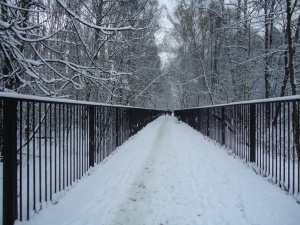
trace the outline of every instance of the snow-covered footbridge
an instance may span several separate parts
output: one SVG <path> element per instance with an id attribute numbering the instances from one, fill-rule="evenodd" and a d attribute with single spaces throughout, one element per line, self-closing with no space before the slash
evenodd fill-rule
<path id="1" fill-rule="evenodd" d="M 72 188 L 68 192 L 55 206 L 51 204 L 28 222 L 23 223 L 40 225 L 65 224 L 76 225 L 91 224 L 138 225 L 147 224 L 151 225 L 184 224 L 270 224 L 274 225 L 291 224 L 299 224 L 300 218 L 300 205 L 290 196 L 272 184 L 265 178 L 256 175 L 254 171 L 241 161 L 234 158 L 218 145 L 213 142 L 183 123 L 176 123 L 175 117 L 167 116 L 162 116 L 146 126 L 146 127 L 121 146 L 103 163 L 95 167 L 90 174 Z"/>
<path id="2" fill-rule="evenodd" d="M 39 225 L 144 225 L 241 224 L 281 224 L 298 225 L 300 220 L 299 147 L 300 136 L 299 131 L 300 96 L 263 101 L 242 103 L 173 111 L 175 116 L 163 111 L 121 106 L 116 106 L 59 99 L 41 98 L 0 92 L 0 145 L 1 149 L 0 182 L 1 221 L 6 225 L 18 224 Z"/>

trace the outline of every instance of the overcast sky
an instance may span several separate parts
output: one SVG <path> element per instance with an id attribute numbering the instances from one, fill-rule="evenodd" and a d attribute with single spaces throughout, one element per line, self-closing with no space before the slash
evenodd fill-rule
<path id="1" fill-rule="evenodd" d="M 172 26 L 171 22 L 167 19 L 167 12 L 168 10 L 169 14 L 172 14 L 174 7 L 176 3 L 176 0 L 158 0 L 160 6 L 161 8 L 164 4 L 166 6 L 167 10 L 163 10 L 160 23 L 161 27 L 160 31 L 156 33 L 156 39 L 158 44 L 162 42 L 165 35 L 169 30 Z M 160 53 L 160 57 L 162 62 L 162 66 L 166 66 L 164 65 L 168 62 L 168 58 L 170 57 L 170 54 L 168 52 L 164 52 L 164 51 Z"/>
<path id="2" fill-rule="evenodd" d="M 173 13 L 172 12 L 174 9 L 175 3 L 176 5 L 175 1 L 177 0 L 158 0 L 160 6 L 163 7 L 161 6 L 165 5 L 169 13 Z M 170 28 L 171 24 L 166 17 L 166 11 L 164 10 L 162 18 L 162 24 L 161 24 L 163 27 Z"/>
<path id="3" fill-rule="evenodd" d="M 167 19 L 167 10 L 171 15 L 174 8 L 175 2 L 173 2 L 177 0 L 158 0 L 160 7 L 166 6 L 166 9 L 163 10 L 162 13 L 160 24 L 161 28 L 159 32 L 156 34 L 156 38 L 158 43 L 161 43 L 165 34 L 172 26 L 171 22 Z"/>
<path id="4" fill-rule="evenodd" d="M 171 8 L 174 4 L 175 6 L 174 1 L 176 0 L 158 0 L 159 4 L 161 5 L 165 4 L 168 8 Z"/>

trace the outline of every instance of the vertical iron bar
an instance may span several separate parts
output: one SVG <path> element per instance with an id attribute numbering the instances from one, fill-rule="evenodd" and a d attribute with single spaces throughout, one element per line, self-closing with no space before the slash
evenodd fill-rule
<path id="1" fill-rule="evenodd" d="M 76 147 L 77 140 L 76 137 L 76 128 L 77 130 L 76 121 L 76 112 L 77 114 L 76 107 L 77 109 L 76 105 L 74 105 L 71 107 L 75 110 L 72 111 L 74 112 L 73 115 L 73 180 L 75 183 L 76 175 Z"/>
<path id="2" fill-rule="evenodd" d="M 250 107 L 252 106 L 248 105 L 247 106 L 247 111 L 248 113 L 246 114 L 247 122 L 246 136 L 248 144 L 247 146 L 246 144 L 247 150 L 247 162 L 250 161 L 251 163 L 250 158 L 250 154 L 251 156 L 250 150 L 251 152 L 250 147 L 250 138 L 251 140 L 250 133 Z M 255 154 L 255 144 L 254 146 L 254 156 Z M 255 118 L 253 121 L 254 125 L 255 123 Z M 255 161 L 255 157 L 253 161 L 254 163 Z M 254 134 L 255 136 L 255 131 Z"/>
<path id="3" fill-rule="evenodd" d="M 292 132 L 294 139 L 293 137 L 292 152 L 292 182 L 291 180 L 292 184 L 292 194 L 294 194 L 295 188 L 295 181 L 294 183 L 295 176 L 294 178 L 295 174 L 295 147 L 296 147 L 295 144 L 295 139 L 294 141 L 295 135 L 294 137 L 295 133 L 295 126 L 298 126 L 295 123 L 294 119 L 295 119 L 292 115 L 292 124 L 293 122 L 292 128 Z M 291 102 L 292 104 L 293 110 L 292 108 L 293 112 L 293 116 L 294 114 L 294 112 L 295 108 L 293 107 L 296 107 L 295 102 Z"/>
<path id="4" fill-rule="evenodd" d="M 259 109 L 259 104 L 257 104 L 256 117 L 256 121 L 255 119 L 256 126 L 255 124 L 256 128 L 256 137 L 258 137 L 259 131 L 258 132 L 259 128 L 259 122 L 258 124 L 259 118 L 258 120 L 259 116 L 259 112 L 258 107 Z M 256 141 L 256 167 L 258 167 L 259 156 L 258 151 L 259 148 L 258 141 Z"/>
<path id="5" fill-rule="evenodd" d="M 89 119 L 90 121 L 89 114 L 88 106 L 86 106 L 85 110 L 86 116 L 85 114 L 86 118 L 86 122 L 85 127 L 86 132 L 85 149 L 85 173 L 89 168 L 89 139 L 90 141 L 89 136 Z"/>
<path id="6" fill-rule="evenodd" d="M 82 147 L 81 145 L 81 157 L 82 155 L 81 160 L 82 160 L 81 163 L 81 170 L 82 168 L 81 176 L 83 176 L 84 172 L 84 142 L 85 144 L 84 139 L 84 133 L 85 135 L 84 130 L 84 106 L 81 106 L 81 120 L 82 126 L 81 131 L 82 131 L 81 135 L 82 133 L 81 143 Z"/>
<path id="7" fill-rule="evenodd" d="M 277 185 L 278 179 L 278 119 L 279 118 L 274 118 L 276 119 L 275 128 L 276 129 L 275 136 L 275 153 L 276 161 L 275 170 L 276 168 L 275 175 L 275 182 Z M 278 104 L 280 103 L 278 103 L 274 105 L 276 106 L 275 109 L 275 117 L 276 117 L 276 110 L 279 110 L 277 109 L 276 109 Z"/>
<path id="8" fill-rule="evenodd" d="M 102 123 L 103 121 L 103 108 L 101 105 L 100 110 L 100 162 L 104 161 L 103 160 L 103 132 L 104 124 Z M 128 129 L 130 129 L 129 126 Z"/>
<path id="9" fill-rule="evenodd" d="M 118 108 L 116 108 L 116 149 L 119 145 L 119 126 L 118 121 L 119 123 L 118 119 L 119 115 L 118 117 L 119 113 Z"/>
<path id="10" fill-rule="evenodd" d="M 262 122 L 263 124 L 262 116 L 263 118 L 263 103 L 259 104 L 260 107 L 259 112 L 260 112 L 259 117 L 259 141 L 260 157 L 260 163 L 259 167 L 261 172 L 259 173 L 262 173 L 263 156 L 262 153 L 262 141 L 263 127 Z"/>
<path id="11" fill-rule="evenodd" d="M 36 161 L 35 163 L 36 154 L 35 137 L 36 139 L 35 135 L 36 131 L 35 124 L 35 102 L 32 102 L 32 107 L 33 113 L 32 111 L 33 122 L 32 126 L 33 132 L 33 210 L 36 211 Z"/>
<path id="12" fill-rule="evenodd" d="M 62 169 L 63 177 L 62 181 L 63 185 L 62 184 L 63 188 L 62 190 L 65 190 L 65 128 L 66 130 L 65 125 L 65 106 L 63 103 L 62 107 L 63 111 L 62 127 L 61 129 L 63 130 L 63 134 L 62 149 L 62 153 L 63 157 L 62 162 Z"/>
<path id="13" fill-rule="evenodd" d="M 266 145 L 267 141 L 267 121 L 266 117 L 267 109 L 266 105 L 264 103 L 264 113 L 263 122 L 264 120 L 263 125 L 263 131 L 264 129 L 263 138 L 263 156 L 264 174 L 265 176 L 267 173 L 267 143 Z"/>
<path id="14" fill-rule="evenodd" d="M 242 158 L 242 150 L 243 138 L 242 140 L 243 136 L 242 137 L 243 133 L 243 120 L 242 109 L 242 105 L 240 105 L 239 108 L 239 118 L 240 116 L 239 121 L 240 123 L 239 128 L 240 132 L 239 130 L 239 153 L 241 160 Z"/>
<path id="15" fill-rule="evenodd" d="M 225 109 L 224 108 L 226 107 L 221 107 L 222 112 L 221 110 L 222 116 L 222 145 L 225 146 Z"/>
<path id="16" fill-rule="evenodd" d="M 297 146 L 298 151 L 297 152 L 297 156 L 298 156 L 297 160 L 298 164 L 298 195 L 300 192 L 300 154 L 299 150 L 300 146 Z M 297 109 L 298 115 L 297 115 L 298 117 L 298 129 L 300 129 L 300 101 L 298 101 L 298 111 Z M 298 135 L 298 140 L 300 140 L 300 132 L 298 133 L 299 137 Z"/>
<path id="17" fill-rule="evenodd" d="M 69 185 L 69 105 L 67 105 L 67 109 L 66 116 L 67 114 L 66 123 L 67 123 L 66 126 L 66 133 L 67 131 L 66 136 L 67 134 L 66 141 L 66 187 L 70 186 Z"/>
<path id="18" fill-rule="evenodd" d="M 94 141 L 94 113 L 95 109 L 94 106 L 89 106 L 89 167 L 94 167 L 94 153 L 95 151 L 94 146 L 95 148 Z"/>
<path id="19" fill-rule="evenodd" d="M 282 148 L 282 118 L 281 111 L 282 113 L 281 107 L 282 109 L 282 104 L 280 104 L 280 109 L 279 124 L 279 142 L 280 140 L 279 149 L 279 187 L 281 187 L 282 175 L 282 156 L 281 158 L 282 152 L 281 153 Z"/>
<path id="20" fill-rule="evenodd" d="M 272 179 L 274 182 L 274 164 L 275 166 L 274 159 L 274 151 L 275 153 L 274 144 L 274 127 L 270 119 L 270 128 L 272 129 L 271 142 L 271 147 L 272 155 L 271 159 L 272 165 Z M 274 103 L 271 103 L 271 119 L 275 117 L 273 117 L 274 111 Z"/>
<path id="21" fill-rule="evenodd" d="M 83 121 L 82 114 L 82 106 L 79 106 L 79 114 L 78 121 L 80 126 L 79 127 L 79 154 L 78 152 L 79 156 L 79 179 L 81 178 L 82 174 L 82 169 L 81 171 L 82 165 L 82 160 L 81 162 L 82 158 L 81 155 L 83 151 L 82 145 L 83 141 L 83 131 L 82 133 L 83 126 L 82 119 Z"/>
<path id="22" fill-rule="evenodd" d="M 54 139 L 54 193 L 57 193 L 57 137 L 58 133 L 57 126 L 57 121 L 60 116 L 61 115 L 57 115 L 57 105 L 55 102 L 54 107 L 54 129 L 55 131 L 54 136 L 55 134 Z"/>
<path id="23" fill-rule="evenodd" d="M 29 192 L 30 186 L 30 151 L 29 136 L 30 128 L 29 119 L 30 109 L 30 105 L 29 100 L 26 105 L 27 109 L 26 122 L 26 137 L 25 135 L 27 146 L 27 157 L 26 161 L 27 173 L 27 208 L 27 220 L 29 220 L 30 216 L 30 190 Z M 20 132 L 22 132 L 21 130 Z"/>
<path id="24" fill-rule="evenodd" d="M 19 191 L 20 199 L 19 203 L 20 203 L 19 207 L 20 221 L 24 220 L 23 219 L 23 209 L 22 211 L 23 205 L 23 177 L 23 155 L 23 146 L 22 148 L 23 142 L 23 105 L 21 100 L 19 103 L 19 121 L 20 119 L 19 126 L 19 148 L 19 174 L 19 186 L 20 184 Z M 4 205 L 3 203 L 3 207 L 7 207 Z M 18 153 L 17 151 L 16 153 Z M 3 193 L 5 193 L 4 191 Z M 3 182 L 4 184 L 4 181 Z"/>
<path id="25" fill-rule="evenodd" d="M 290 140 L 291 142 L 290 137 L 290 125 L 291 121 L 290 114 L 290 102 L 286 103 L 288 104 L 288 188 L 287 188 L 289 192 L 290 188 Z"/>
<path id="26" fill-rule="evenodd" d="M 245 132 L 244 134 L 245 130 L 245 118 L 244 109 L 244 105 L 242 105 L 242 157 L 244 160 L 245 156 Z"/>
<path id="27" fill-rule="evenodd" d="M 58 168 L 59 172 L 57 173 L 59 173 L 58 178 L 59 178 L 58 182 L 59 180 L 58 189 L 60 193 L 62 184 L 61 180 L 62 182 L 61 171 L 61 151 L 62 153 L 61 138 L 62 132 L 61 119 L 62 115 L 61 114 L 61 104 L 58 104 L 59 115 L 58 120 L 59 126 L 58 124 L 59 129 L 58 127 L 59 138 L 58 143 L 59 141 L 58 152 L 59 150 L 58 155 Z"/>
<path id="28" fill-rule="evenodd" d="M 238 105 L 234 106 L 235 110 L 235 119 L 236 123 L 235 121 L 236 125 L 235 123 L 236 129 L 235 133 L 236 137 L 236 154 L 239 155 L 239 144 L 238 146 L 239 138 L 239 125 L 240 125 L 238 121 L 239 121 L 238 114 L 238 106 L 236 106 Z"/>
<path id="29" fill-rule="evenodd" d="M 3 127 L 5 132 L 3 132 L 3 185 L 3 203 L 3 225 L 12 225 L 17 218 L 18 214 L 17 213 L 18 209 L 17 208 L 17 102 L 8 100 L 4 100 L 3 113 Z"/>
<path id="30" fill-rule="evenodd" d="M 265 117 L 266 115 L 265 122 L 265 145 L 264 143 L 265 149 L 265 173 L 267 177 L 269 172 L 268 168 L 269 164 L 268 165 L 268 160 L 269 148 L 268 143 L 269 139 L 268 141 L 269 124 L 268 121 L 269 123 L 269 104 L 265 104 L 266 113 Z"/>
<path id="31" fill-rule="evenodd" d="M 271 172 L 271 150 L 272 152 L 271 143 L 271 131 L 272 127 L 270 122 L 271 120 L 271 113 L 270 104 L 272 103 L 267 103 L 268 105 L 268 113 L 269 117 L 267 118 L 269 118 L 268 123 L 268 151 L 269 155 L 268 160 L 269 160 L 268 165 L 268 176 L 270 176 Z"/>
<path id="32" fill-rule="evenodd" d="M 50 168 L 49 167 L 50 171 L 50 189 L 49 187 L 50 195 L 50 201 L 52 201 L 52 103 L 49 103 L 49 114 L 50 112 L 49 117 L 49 144 L 50 152 L 49 154 L 50 160 L 49 164 Z"/>
<path id="33" fill-rule="evenodd" d="M 298 156 L 297 160 L 298 164 L 298 195 L 300 192 L 300 150 L 299 152 L 300 146 L 297 146 L 298 151 L 297 152 L 297 156 Z M 298 111 L 297 109 L 298 115 L 297 115 L 298 117 L 298 129 L 300 129 L 300 101 L 298 101 Z M 298 133 L 299 137 L 298 135 L 298 140 L 300 140 L 300 132 Z"/>
<path id="34" fill-rule="evenodd" d="M 45 202 L 47 202 L 47 196 L 48 192 L 47 188 L 48 182 L 47 184 L 48 176 L 47 178 L 48 173 L 47 168 L 47 128 L 48 130 L 47 123 L 47 103 L 44 104 L 45 116 L 44 135 L 45 151 Z"/>
<path id="35" fill-rule="evenodd" d="M 79 167 L 78 160 L 79 154 L 78 156 L 79 152 L 79 134 L 80 136 L 79 129 L 79 105 L 76 105 L 75 110 L 76 108 L 76 117 L 75 121 L 76 125 L 76 180 L 80 179 L 79 178 Z"/>
<path id="36" fill-rule="evenodd" d="M 210 111 L 208 107 L 207 109 L 207 130 L 206 134 L 207 132 L 207 137 L 210 137 L 210 113 L 209 115 Z"/>
<path id="37" fill-rule="evenodd" d="M 245 105 L 243 105 L 243 138 L 244 142 L 243 147 L 243 153 L 245 161 L 247 162 L 247 143 L 248 145 L 247 140 L 246 132 L 247 128 L 247 115 L 248 111 L 247 110 L 247 106 Z"/>
<path id="38" fill-rule="evenodd" d="M 286 116 L 285 101 L 283 104 L 284 117 L 283 118 L 283 187 L 285 187 L 285 156 L 286 158 L 285 151 L 285 134 L 286 126 L 285 124 L 286 118 L 285 119 Z"/>
<path id="39" fill-rule="evenodd" d="M 71 153 L 71 163 L 72 161 L 71 172 L 72 176 L 71 181 L 71 185 L 74 182 L 76 169 L 75 168 L 76 164 L 74 158 L 75 160 L 75 144 L 76 142 L 75 137 L 76 125 L 75 120 L 76 114 L 75 105 L 71 105 L 71 122 L 72 126 L 71 133 L 72 134 L 71 137 L 72 138 L 71 145 L 71 149 L 70 147 Z"/>
<path id="40" fill-rule="evenodd" d="M 78 135 L 77 130 L 77 124 L 76 120 L 77 114 L 77 105 L 73 105 L 72 108 L 73 106 L 73 182 L 75 182 L 76 178 L 77 166 L 76 168 L 77 163 L 76 165 L 77 160 L 76 162 L 77 145 L 77 140 L 76 136 Z"/>
<path id="41" fill-rule="evenodd" d="M 70 150 L 70 185 L 72 185 L 72 172 L 73 174 L 72 167 L 72 149 L 73 151 L 72 146 L 72 132 L 73 134 L 72 129 L 73 129 L 72 122 L 73 124 L 72 117 L 73 119 L 72 114 L 72 107 L 74 106 L 70 105 L 70 110 L 69 108 L 70 114 L 70 126 L 69 130 L 70 128 L 69 134 L 70 132 L 70 141 L 69 143 L 70 147 L 69 152 Z"/>
<path id="42" fill-rule="evenodd" d="M 40 208 L 42 205 L 42 158 L 41 154 L 42 150 L 41 149 L 42 147 L 41 143 L 42 133 L 42 115 L 41 110 L 42 112 L 42 105 L 40 101 L 39 103 L 39 198 Z"/>
<path id="43" fill-rule="evenodd" d="M 250 107 L 250 135 L 249 133 L 250 139 L 250 161 L 251 163 L 255 163 L 255 158 L 256 158 L 255 154 L 256 138 L 256 125 L 255 121 L 256 111 L 256 106 L 255 104 L 251 104 Z"/>

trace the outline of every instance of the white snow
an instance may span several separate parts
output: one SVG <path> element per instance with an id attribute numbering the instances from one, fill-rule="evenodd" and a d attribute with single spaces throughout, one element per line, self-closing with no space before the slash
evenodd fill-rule
<path id="1" fill-rule="evenodd" d="M 102 164 L 97 166 L 90 176 L 86 177 L 77 184 L 55 205 L 48 204 L 48 209 L 44 209 L 32 217 L 30 221 L 19 222 L 15 224 L 42 225 L 67 225 L 100 224 L 107 225 L 135 225 L 147 224 L 151 225 L 218 224 L 242 225 L 247 224 L 285 224 L 294 225 L 299 224 L 300 218 L 300 206 L 293 197 L 269 182 L 264 178 L 255 174 L 255 172 L 238 160 L 227 154 L 226 151 L 185 124 L 176 122 L 174 117 L 162 116 L 147 126 L 118 149 Z"/>
<path id="2" fill-rule="evenodd" d="M 9 28 L 9 27 L 12 25 L 4 21 L 0 21 L 0 26 L 4 28 L 5 29 Z"/>
<path id="3" fill-rule="evenodd" d="M 78 15 L 69 8 L 64 1 L 60 0 L 57 0 L 57 4 L 58 3 L 68 12 L 70 16 L 77 20 L 81 23 L 92 28 L 96 29 L 101 30 L 102 33 L 106 35 L 111 35 L 116 31 L 134 30 L 141 30 L 145 28 L 135 28 L 131 26 L 112 27 L 100 26 L 96 25 L 92 23 L 87 22 L 84 20 Z"/>

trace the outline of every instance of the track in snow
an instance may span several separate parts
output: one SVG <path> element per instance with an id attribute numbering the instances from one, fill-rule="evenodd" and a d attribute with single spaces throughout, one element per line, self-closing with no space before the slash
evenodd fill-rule
<path id="1" fill-rule="evenodd" d="M 146 225 L 223 224 L 291 224 L 297 224 L 300 220 L 300 205 L 292 198 L 263 178 L 257 175 L 240 161 L 230 156 L 222 149 L 185 124 L 175 123 L 175 117 L 163 116 L 153 122 L 119 148 L 105 163 L 96 167 L 95 171 L 91 175 L 80 182 L 63 197 L 57 205 L 49 205 L 48 209 L 43 209 L 39 215 L 35 215 L 28 224 L 58 224 L 81 225 L 85 224 L 126 225 Z"/>

